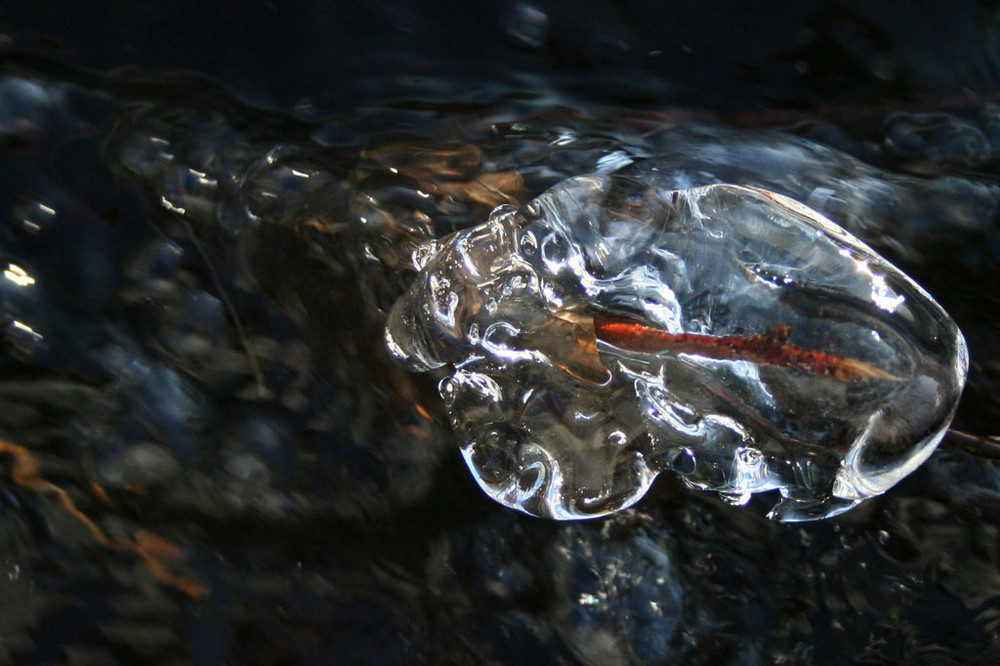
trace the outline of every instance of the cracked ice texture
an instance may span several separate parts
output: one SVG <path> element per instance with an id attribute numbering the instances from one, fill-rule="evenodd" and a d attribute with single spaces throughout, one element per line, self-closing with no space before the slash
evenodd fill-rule
<path id="1" fill-rule="evenodd" d="M 520 209 L 500 206 L 485 223 L 434 242 L 414 254 L 420 270 L 413 284 L 391 311 L 385 337 L 391 353 L 417 371 L 450 367 L 438 386 L 468 465 L 483 491 L 502 504 L 535 515 L 559 519 L 593 518 L 626 508 L 641 498 L 660 471 L 675 471 L 691 487 L 714 491 L 733 503 L 744 504 L 754 492 L 777 491 L 781 498 L 769 515 L 787 521 L 829 518 L 889 489 L 931 455 L 954 415 L 967 370 L 966 344 L 957 326 L 931 296 L 893 265 L 826 218 L 794 201 L 763 190 L 727 185 L 671 191 L 654 170 L 631 175 L 583 176 L 562 182 Z M 864 363 L 881 374 L 844 380 L 779 362 L 686 349 L 638 350 L 595 337 L 594 314 L 620 315 L 671 335 L 710 342 L 721 336 L 758 336 L 787 325 L 789 346 Z"/>

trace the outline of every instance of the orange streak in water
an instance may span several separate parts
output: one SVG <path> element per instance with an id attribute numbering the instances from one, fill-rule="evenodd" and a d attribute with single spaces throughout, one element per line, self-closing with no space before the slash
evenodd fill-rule
<path id="1" fill-rule="evenodd" d="M 197 598 L 205 593 L 204 587 L 190 578 L 173 574 L 167 570 L 162 561 L 166 556 L 176 560 L 176 554 L 181 553 L 180 548 L 170 542 L 143 529 L 136 533 L 136 543 L 108 537 L 100 527 L 77 507 L 67 491 L 41 477 L 39 462 L 25 447 L 0 439 L 0 453 L 10 455 L 15 462 L 9 476 L 18 485 L 36 492 L 46 492 L 55 496 L 60 506 L 84 526 L 96 542 L 109 549 L 134 553 L 139 557 L 154 578 L 174 587 L 190 597 Z"/>

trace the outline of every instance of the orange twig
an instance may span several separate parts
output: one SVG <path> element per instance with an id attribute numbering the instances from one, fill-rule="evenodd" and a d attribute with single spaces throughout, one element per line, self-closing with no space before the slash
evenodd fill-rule
<path id="1" fill-rule="evenodd" d="M 745 336 L 716 336 L 683 333 L 677 334 L 654 328 L 628 318 L 598 314 L 593 317 L 597 339 L 626 350 L 647 353 L 673 352 L 695 354 L 719 360 L 744 360 L 762 364 L 791 368 L 840 381 L 869 378 L 903 381 L 903 379 L 862 361 L 814 350 L 804 349 L 786 342 L 792 329 L 785 325 L 779 325 L 761 334 Z"/>

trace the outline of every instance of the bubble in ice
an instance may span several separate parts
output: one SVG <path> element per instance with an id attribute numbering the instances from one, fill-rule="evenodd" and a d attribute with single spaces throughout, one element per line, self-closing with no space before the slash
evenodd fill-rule
<path id="1" fill-rule="evenodd" d="M 660 472 L 673 471 L 692 487 L 716 492 L 734 504 L 744 504 L 754 493 L 777 491 L 771 518 L 792 521 L 832 517 L 893 486 L 930 456 L 952 420 L 967 372 L 967 350 L 960 330 L 930 295 L 897 268 L 834 223 L 791 199 L 763 190 L 726 184 L 671 191 L 653 171 L 629 175 L 583 176 L 564 181 L 520 209 L 499 207 L 485 223 L 433 242 L 414 255 L 420 273 L 390 313 L 385 336 L 390 353 L 417 371 L 445 368 L 439 388 L 469 468 L 484 491 L 501 504 L 535 515 L 561 519 L 593 518 L 626 508 L 640 499 Z"/>

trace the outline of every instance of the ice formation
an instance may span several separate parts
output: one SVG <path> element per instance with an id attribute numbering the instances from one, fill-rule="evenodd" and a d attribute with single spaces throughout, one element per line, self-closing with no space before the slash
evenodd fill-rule
<path id="1" fill-rule="evenodd" d="M 967 370 L 966 344 L 956 324 L 922 287 L 853 236 L 806 206 L 765 190 L 727 184 L 673 191 L 655 171 L 570 178 L 521 208 L 497 207 L 487 222 L 425 245 L 414 256 L 420 273 L 390 313 L 385 336 L 390 353 L 416 371 L 449 368 L 438 386 L 470 470 L 483 490 L 500 503 L 534 515 L 560 519 L 593 518 L 626 508 L 641 498 L 660 471 L 675 471 L 691 487 L 713 491 L 740 505 L 757 492 L 777 491 L 781 498 L 769 515 L 784 522 L 832 517 L 892 487 L 931 455 L 954 415 Z"/>

